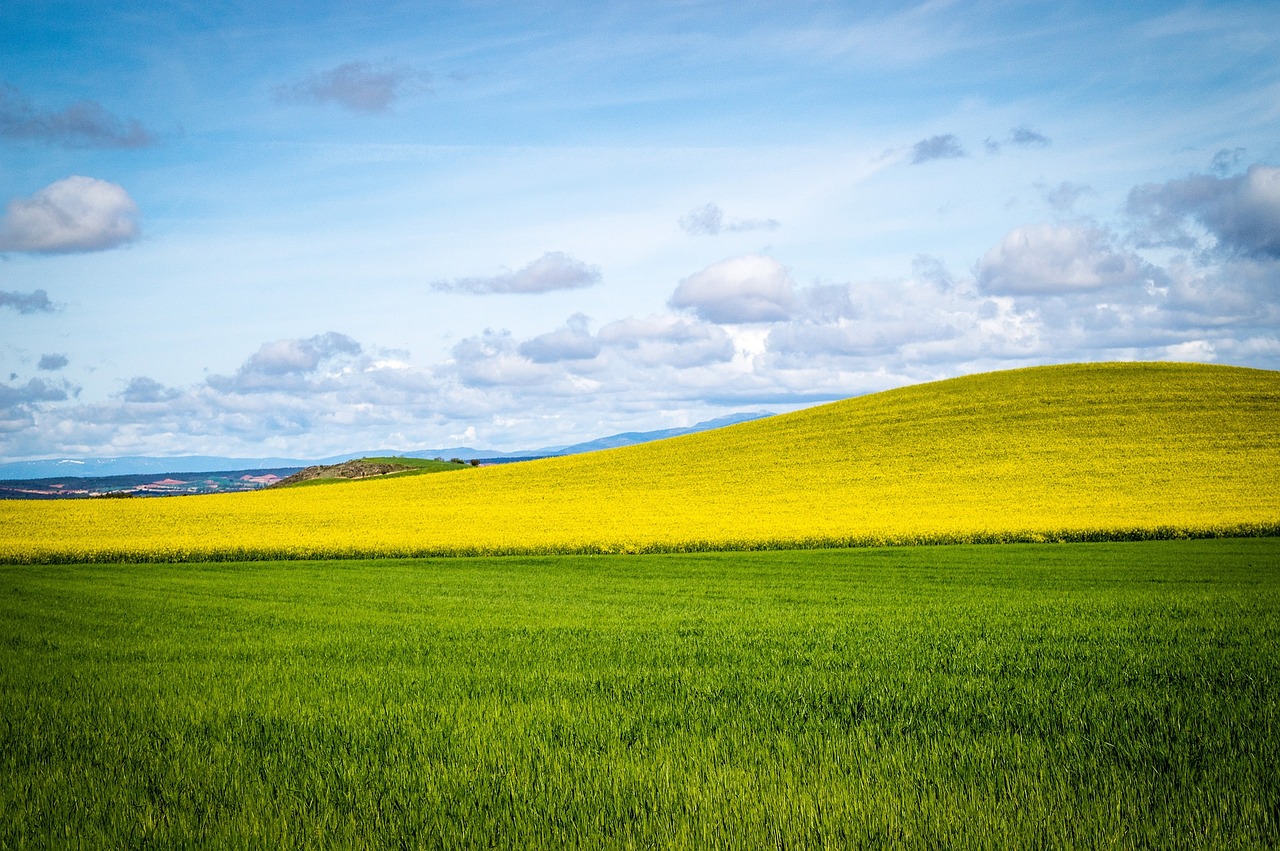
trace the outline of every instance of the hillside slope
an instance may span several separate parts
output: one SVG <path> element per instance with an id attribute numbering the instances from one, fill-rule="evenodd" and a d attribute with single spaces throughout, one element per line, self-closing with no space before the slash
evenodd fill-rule
<path id="1" fill-rule="evenodd" d="M 1280 534 L 1280 372 L 1186 364 L 1098 364 L 1045 367 L 983 374 L 893 390 L 695 435 L 603 452 L 476 470 L 469 474 L 369 481 L 357 487 L 271 491 L 240 495 L 148 501 L 0 504 L 0 559 L 15 561 L 70 559 L 173 559 L 647 550 L 1002 540 L 1125 538 L 1178 534 Z"/>

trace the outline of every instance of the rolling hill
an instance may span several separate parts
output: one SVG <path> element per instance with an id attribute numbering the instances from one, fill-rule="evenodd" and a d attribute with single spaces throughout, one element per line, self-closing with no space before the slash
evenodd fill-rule
<path id="1" fill-rule="evenodd" d="M 1028 540 L 1090 540 L 1225 534 L 1280 534 L 1280 373 L 1224 366 L 1153 363 L 1121 363 L 1041 367 L 983 374 L 907 387 L 697 434 L 601 452 L 432 476 L 355 482 L 345 486 L 169 500 L 0 504 L 0 559 L 8 561 L 103 560 L 167 560 L 681 550 Z"/>

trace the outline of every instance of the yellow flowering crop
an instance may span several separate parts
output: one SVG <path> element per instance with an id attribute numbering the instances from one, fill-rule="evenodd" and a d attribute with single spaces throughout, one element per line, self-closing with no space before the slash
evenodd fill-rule
<path id="1" fill-rule="evenodd" d="M 336 487 L 160 499 L 0 501 L 0 560 L 8 562 L 237 559 L 718 549 L 961 541 L 1078 540 L 1226 534 L 1280 534 L 1280 372 L 1184 364 L 1102 364 L 1044 367 L 985 374 L 892 390 L 710 432 L 615 450 L 430 476 L 362 481 Z"/>

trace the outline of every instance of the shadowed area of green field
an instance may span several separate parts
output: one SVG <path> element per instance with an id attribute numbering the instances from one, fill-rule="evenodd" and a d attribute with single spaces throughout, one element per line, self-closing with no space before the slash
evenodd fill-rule
<path id="1" fill-rule="evenodd" d="M 791 552 L 355 562 L 2 567 L 0 578 L 0 847 L 498 847 L 1263 847 L 1280 835 L 1280 539 Z"/>

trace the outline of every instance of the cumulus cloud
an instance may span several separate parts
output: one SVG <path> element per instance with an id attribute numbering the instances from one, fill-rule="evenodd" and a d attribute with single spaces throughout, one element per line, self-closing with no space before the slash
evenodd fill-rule
<path id="1" fill-rule="evenodd" d="M 599 267 L 587 264 L 561 252 L 549 252 L 522 268 L 515 271 L 505 270 L 494 276 L 458 278 L 452 281 L 439 280 L 432 283 L 432 288 L 440 291 L 478 294 L 509 293 L 535 294 L 593 286 L 601 281 L 601 272 Z"/>
<path id="2" fill-rule="evenodd" d="M 172 401 L 182 394 L 176 389 L 167 387 L 154 379 L 144 376 L 137 376 L 130 380 L 125 389 L 118 396 L 126 402 L 135 403 L 152 404 Z"/>
<path id="3" fill-rule="evenodd" d="M 671 314 L 659 314 L 642 318 L 630 317 L 606 324 L 595 334 L 590 334 L 587 317 L 577 313 L 560 329 L 520 342 L 507 331 L 489 330 L 459 342 L 452 350 L 452 360 L 437 371 L 439 376 L 456 378 L 463 386 L 485 392 L 506 394 L 521 411 L 547 408 L 549 398 L 564 406 L 572 398 L 589 407 L 591 393 L 606 392 L 612 397 L 686 392 L 682 386 L 700 379 L 689 377 L 729 363 L 737 354 L 733 338 L 720 326 Z"/>
<path id="4" fill-rule="evenodd" d="M 97 102 L 88 100 L 79 101 L 59 111 L 42 110 L 34 105 L 15 87 L 0 82 L 0 138 L 48 143 L 73 148 L 135 149 L 154 145 L 156 138 L 135 119 L 123 119 L 110 113 Z"/>
<path id="5" fill-rule="evenodd" d="M 669 300 L 670 307 L 691 311 L 705 320 L 722 323 L 745 323 L 784 320 L 794 312 L 798 305 L 793 281 L 783 266 L 772 258 L 760 255 L 746 255 L 724 260 L 682 280 Z"/>
<path id="6" fill-rule="evenodd" d="M 102 447 L 102 454 L 271 452 L 307 457 L 378 445 L 408 449 L 450 446 L 448 435 L 471 435 L 477 445 L 512 448 L 557 444 L 663 423 L 685 424 L 749 406 L 807 404 L 953 375 L 1042 363 L 1090 360 L 1203 359 L 1280 369 L 1280 263 L 1267 246 L 1268 172 L 1258 167 L 1245 174 L 1158 185 L 1134 196 L 1141 224 L 1163 215 L 1174 235 L 1184 234 L 1203 251 L 1153 253 L 1157 266 L 1101 223 L 1029 224 L 1011 231 L 965 272 L 952 273 L 940 258 L 918 254 L 906 276 L 798 287 L 778 261 L 758 254 L 731 258 L 683 279 L 669 299 L 674 311 L 595 324 L 579 313 L 518 339 L 506 330 L 490 330 L 458 341 L 446 359 L 425 368 L 412 367 L 407 354 L 374 351 L 337 332 L 267 343 L 248 355 L 238 371 L 178 390 L 139 376 L 106 403 L 67 402 L 74 387 L 47 379 L 18 384 L 17 374 L 0 391 L 0 451 L 10 457 Z M 514 292 L 536 263 L 462 291 Z M 1086 188 L 1063 184 L 1041 191 L 1069 208 Z M 28 295 L 11 293 L 7 305 L 20 310 Z"/>
<path id="7" fill-rule="evenodd" d="M 730 361 L 735 353 L 734 341 L 725 330 L 717 325 L 689 321 L 681 317 L 660 314 L 642 318 L 628 318 L 610 323 L 601 328 L 598 337 L 603 345 L 625 352 L 628 360 L 643 366 L 667 366 L 682 369 Z"/>
<path id="8" fill-rule="evenodd" d="M 208 386 L 220 392 L 231 393 L 258 393 L 277 390 L 316 388 L 312 380 L 323 366 L 330 366 L 344 357 L 353 357 L 362 354 L 362 347 L 357 341 L 345 335 L 332 331 L 304 339 L 283 339 L 263 344 L 232 376 L 211 375 L 207 380 Z"/>
<path id="9" fill-rule="evenodd" d="M 246 362 L 242 371 L 265 375 L 281 375 L 314 372 L 322 361 L 339 354 L 361 354 L 361 345 L 348 336 L 333 331 L 303 339 L 286 339 L 264 344 Z"/>
<path id="10" fill-rule="evenodd" d="M 16 251 L 54 254 L 105 250 L 130 242 L 139 236 L 137 205 L 121 186 L 102 180 L 81 176 L 71 176 L 44 187 L 28 198 L 10 200 L 0 226 L 0 251 Z"/>
<path id="11" fill-rule="evenodd" d="M 32 378 L 24 385 L 12 385 L 0 382 L 0 433 L 18 432 L 31 429 L 35 424 L 35 416 L 41 403 L 66 401 L 69 397 L 69 391 L 78 392 L 78 388 L 74 388 L 64 381 L 59 384 L 50 383 L 40 378 Z"/>
<path id="12" fill-rule="evenodd" d="M 589 332 L 589 318 L 579 313 L 572 316 L 563 328 L 533 338 L 520 344 L 518 350 L 522 356 L 536 363 L 553 363 L 571 360 L 588 360 L 596 357 L 601 349 L 601 342 Z"/>
<path id="13" fill-rule="evenodd" d="M 804 314 L 807 318 L 830 322 L 853 318 L 858 315 L 858 309 L 854 304 L 850 296 L 850 291 L 848 285 L 836 285 L 820 284 L 803 289 L 800 293 Z"/>
<path id="14" fill-rule="evenodd" d="M 726 219 L 723 210 L 713 202 L 690 211 L 679 219 L 679 225 L 684 232 L 690 236 L 717 235 L 723 232 L 741 232 L 757 230 L 775 230 L 782 225 L 775 219 Z"/>
<path id="15" fill-rule="evenodd" d="M 1005 294 L 984 292 L 973 275 L 953 274 L 937 258 L 918 256 L 909 276 L 791 288 L 792 308 L 786 318 L 724 327 L 695 315 L 670 313 L 608 321 L 593 334 L 588 319 L 576 313 L 560 326 L 522 340 L 500 329 L 459 340 L 447 359 L 421 370 L 408 363 L 408 354 L 377 351 L 336 333 L 268 343 L 249 355 L 238 372 L 178 391 L 141 376 L 108 403 L 65 404 L 69 387 L 47 382 L 10 386 L 0 417 L 0 449 L 11 458 L 100 445 L 103 454 L 283 454 L 310 458 L 374 445 L 407 449 L 450 446 L 450 435 L 466 435 L 476 445 L 510 449 L 567 443 L 621 431 L 654 428 L 656 423 L 686 424 L 750 406 L 809 404 L 951 375 L 1051 362 L 1129 359 L 1209 359 L 1275 368 L 1280 365 L 1280 290 L 1275 262 L 1235 258 L 1209 266 L 1183 257 L 1130 286 Z M 1122 254 L 1104 234 L 1076 240 L 1086 255 Z"/>
<path id="16" fill-rule="evenodd" d="M 518 344 L 509 331 L 486 329 L 482 334 L 461 340 L 452 348 L 453 370 L 463 383 L 472 387 L 490 387 L 509 386 L 534 387 L 545 384 L 549 379 L 548 371 L 520 354 Z"/>
<path id="17" fill-rule="evenodd" d="M 766 361 L 772 369 L 800 372 L 824 368 L 837 372 L 851 368 L 861 373 L 883 366 L 905 371 L 948 358 L 972 358 L 976 356 L 1024 357 L 1040 342 L 1009 299 L 988 298 L 956 284 L 940 260 L 922 255 L 913 264 L 913 275 L 903 280 L 862 281 L 856 284 L 823 285 L 824 301 L 843 301 L 846 307 L 838 312 L 810 310 L 790 322 L 773 325 L 766 341 Z"/>
<path id="18" fill-rule="evenodd" d="M 69 361 L 65 355 L 55 353 L 53 354 L 45 354 L 39 360 L 37 367 L 39 370 L 52 371 L 60 370 L 64 368 L 68 365 Z"/>
<path id="19" fill-rule="evenodd" d="M 40 289 L 29 293 L 25 293 L 13 291 L 0 291 L 0 307 L 10 307 L 23 314 L 30 314 L 40 312 L 53 312 L 57 307 L 50 301 L 45 290 Z"/>
<path id="20" fill-rule="evenodd" d="M 295 102 L 334 103 L 352 112 L 367 114 L 386 112 L 399 96 L 429 90 L 429 75 L 406 66 L 393 64 L 376 65 L 362 61 L 353 61 L 319 72 L 314 72 L 301 80 L 275 88 L 275 98 L 282 102 Z"/>
<path id="21" fill-rule="evenodd" d="M 1212 248 L 1220 253 L 1280 260 L 1280 168 L 1255 163 L 1244 173 L 1226 177 L 1194 175 L 1160 184 L 1147 184 L 1136 187 L 1128 194 L 1127 211 L 1139 220 L 1138 239 L 1141 245 L 1153 246 L 1164 245 L 1185 248 L 1199 247 L 1198 234 L 1189 226 L 1198 224 L 1213 240 Z"/>
<path id="22" fill-rule="evenodd" d="M 1142 283 L 1158 273 L 1134 253 L 1117 250 L 1113 245 L 1110 235 L 1101 228 L 1041 224 L 1013 229 L 977 263 L 976 276 L 979 287 L 986 293 L 1010 295 L 1039 295 L 1113 287 Z"/>
<path id="23" fill-rule="evenodd" d="M 0 382 L 0 408 L 6 408 L 38 402 L 53 401 L 65 401 L 68 397 L 68 391 L 64 388 L 47 382 L 39 378 L 32 378 L 23 386 L 11 386 Z"/>
<path id="24" fill-rule="evenodd" d="M 109 400 L 88 403 L 42 404 L 64 400 L 74 387 L 41 382 L 0 392 L 0 405 L 18 402 L 8 410 L 0 408 L 0 431 L 13 426 L 0 440 L 0 451 L 13 458 L 60 452 L 79 454 L 224 454 L 252 456 L 267 454 L 313 457 L 380 445 L 408 449 L 424 447 L 422 429 L 444 422 L 441 410 L 447 408 L 450 417 L 468 418 L 476 412 L 475 393 L 455 387 L 445 406 L 435 376 L 401 361 L 400 353 L 369 349 L 348 337 L 333 333 L 268 343 L 250 355 L 235 375 L 216 377 L 184 389 L 168 387 L 147 376 L 136 376 Z"/>
<path id="25" fill-rule="evenodd" d="M 966 157 L 966 153 L 958 138 L 953 134 L 944 134 L 931 137 L 917 142 L 913 147 L 912 164 L 919 164 L 938 159 Z"/>

